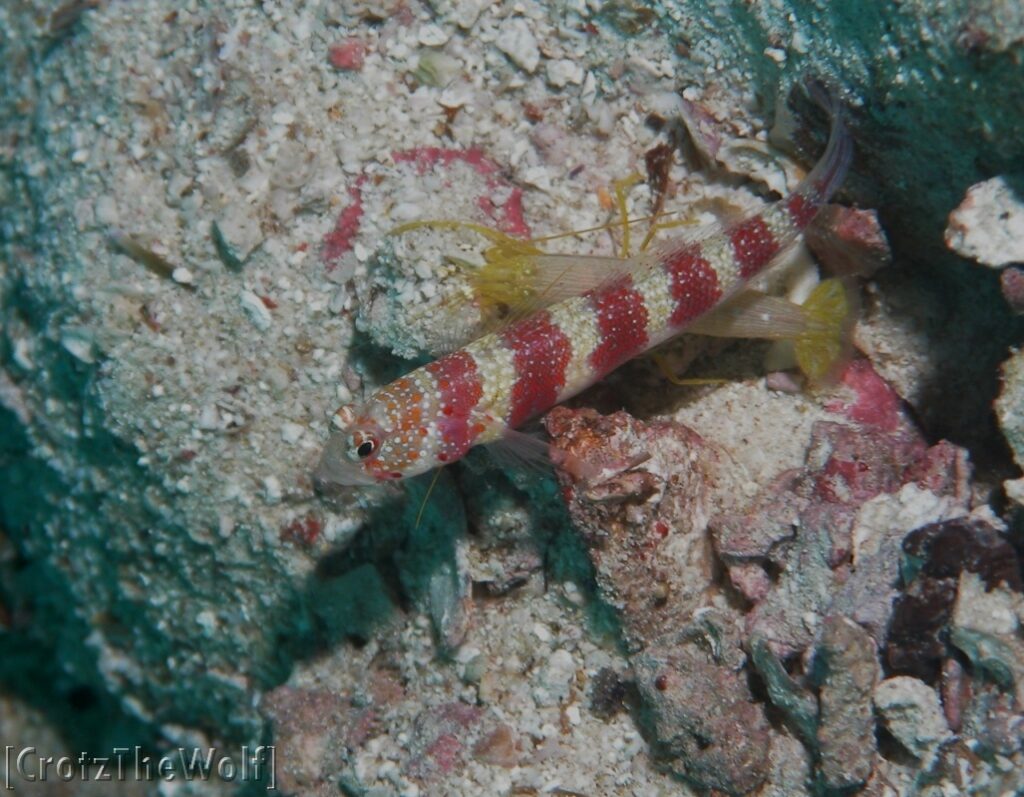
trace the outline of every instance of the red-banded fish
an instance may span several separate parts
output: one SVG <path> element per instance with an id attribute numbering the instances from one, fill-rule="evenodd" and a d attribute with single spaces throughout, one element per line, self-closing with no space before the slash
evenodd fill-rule
<path id="1" fill-rule="evenodd" d="M 594 384 L 623 363 L 681 333 L 730 334 L 771 326 L 767 319 L 787 318 L 784 300 L 740 293 L 746 284 L 780 259 L 844 180 L 853 152 L 838 101 L 819 90 L 817 99 L 831 114 L 831 130 L 824 156 L 790 196 L 728 225 L 699 235 L 664 241 L 630 258 L 577 258 L 570 255 L 547 255 L 526 244 L 516 256 L 498 259 L 476 279 L 515 283 L 514 268 L 547 281 L 545 290 L 525 297 L 536 311 L 382 387 L 359 405 L 339 408 L 333 421 L 341 429 L 328 442 L 316 474 L 321 483 L 372 484 L 414 476 L 460 459 L 474 446 L 508 440 L 521 425 Z M 828 280 L 814 292 L 781 336 L 794 340 L 798 361 L 812 380 L 822 377 L 839 354 L 841 330 L 848 309 L 843 288 Z"/>

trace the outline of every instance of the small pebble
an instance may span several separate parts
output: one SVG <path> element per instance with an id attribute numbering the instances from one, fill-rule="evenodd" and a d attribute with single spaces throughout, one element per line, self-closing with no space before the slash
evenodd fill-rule
<path id="1" fill-rule="evenodd" d="M 524 18 L 512 18 L 505 21 L 501 26 L 499 34 L 495 42 L 496 47 L 504 53 L 516 64 L 531 75 L 539 65 L 540 55 L 537 41 Z"/>
<path id="2" fill-rule="evenodd" d="M 273 476 L 269 476 L 264 479 L 263 485 L 264 487 L 264 498 L 267 504 L 273 505 L 279 503 L 283 496 L 282 488 L 279 480 Z"/>
<path id="3" fill-rule="evenodd" d="M 294 444 L 301 438 L 305 428 L 299 424 L 291 422 L 285 422 L 281 428 L 281 436 L 284 441 L 289 444 Z"/>
<path id="4" fill-rule="evenodd" d="M 286 126 L 293 124 L 295 120 L 294 114 L 291 111 L 285 110 L 274 111 L 272 115 L 272 121 L 276 124 Z"/>
<path id="5" fill-rule="evenodd" d="M 220 419 L 219 412 L 216 406 L 212 404 L 208 404 L 202 408 L 197 424 L 198 428 L 205 431 L 212 431 L 217 429 L 220 424 Z"/>
<path id="6" fill-rule="evenodd" d="M 196 618 L 196 623 L 209 633 L 213 632 L 216 628 L 216 617 L 213 612 L 208 609 L 199 612 Z"/>
<path id="7" fill-rule="evenodd" d="M 766 387 L 770 390 L 783 393 L 796 395 L 800 393 L 802 388 L 801 384 L 801 380 L 799 376 L 790 371 L 775 371 L 766 375 L 765 380 Z"/>
<path id="8" fill-rule="evenodd" d="M 117 224 L 119 220 L 119 216 L 116 201 L 110 196 L 102 196 L 97 199 L 94 210 L 97 223 L 104 225 L 113 225 Z"/>
<path id="9" fill-rule="evenodd" d="M 582 84 L 584 76 L 584 70 L 577 62 L 567 59 L 560 59 L 548 63 L 546 69 L 547 82 L 554 87 L 561 88 L 569 84 L 578 85 Z"/>
<path id="10" fill-rule="evenodd" d="M 239 296 L 242 307 L 250 321 L 261 331 L 267 330 L 272 325 L 272 317 L 269 310 L 261 299 L 256 294 L 251 291 L 243 291 Z"/>
<path id="11" fill-rule="evenodd" d="M 568 697 L 570 689 L 570 683 L 575 674 L 576 664 L 572 655 L 566 649 L 560 649 L 552 653 L 545 664 L 537 674 L 533 691 L 533 697 L 538 706 L 556 705 Z"/>
<path id="12" fill-rule="evenodd" d="M 73 327 L 62 330 L 60 336 L 60 342 L 64 349 L 81 362 L 92 364 L 96 359 L 94 347 L 94 341 L 92 331 L 83 328 Z"/>
<path id="13" fill-rule="evenodd" d="M 420 29 L 418 37 L 420 44 L 427 46 L 439 46 L 443 45 L 449 40 L 450 36 L 443 29 L 433 24 L 429 24 Z"/>

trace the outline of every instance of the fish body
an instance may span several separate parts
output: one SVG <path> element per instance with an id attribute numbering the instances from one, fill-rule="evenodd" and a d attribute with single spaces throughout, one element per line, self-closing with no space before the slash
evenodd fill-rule
<path id="1" fill-rule="evenodd" d="M 625 362 L 683 332 L 742 289 L 744 285 L 774 263 L 810 223 L 842 181 L 850 161 L 851 147 L 836 101 L 827 98 L 833 124 L 825 155 L 791 195 L 737 222 L 695 239 L 669 240 L 624 262 L 616 273 L 591 290 L 553 304 L 415 370 L 379 390 L 359 407 L 342 407 L 334 420 L 343 429 L 326 446 L 317 476 L 329 483 L 352 484 L 387 482 L 413 476 L 457 460 L 475 446 L 502 440 L 510 431 L 597 382 Z"/>

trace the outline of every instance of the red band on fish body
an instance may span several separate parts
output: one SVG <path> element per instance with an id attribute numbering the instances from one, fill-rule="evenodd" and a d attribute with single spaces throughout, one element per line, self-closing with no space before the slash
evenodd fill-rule
<path id="1" fill-rule="evenodd" d="M 699 246 L 692 245 L 682 250 L 671 254 L 663 261 L 662 266 L 670 278 L 671 286 L 671 294 L 676 305 L 668 322 L 673 326 L 681 326 L 712 308 L 719 300 L 722 294 L 716 273 L 707 260 L 702 257 Z"/>
<path id="2" fill-rule="evenodd" d="M 631 275 L 624 275 L 608 286 L 595 291 L 590 297 L 591 306 L 595 312 L 601 339 L 589 358 L 590 365 L 601 375 L 608 373 L 643 350 L 649 341 L 647 330 L 648 314 L 644 298 L 634 287 Z"/>
<path id="3" fill-rule="evenodd" d="M 441 435 L 441 452 L 447 460 L 455 460 L 462 456 L 472 445 L 475 435 L 469 423 L 470 414 L 482 397 L 482 388 L 475 360 L 466 350 L 459 350 L 428 365 L 427 370 L 436 378 L 439 404 L 443 413 L 438 417 L 437 425 Z"/>
<path id="4" fill-rule="evenodd" d="M 747 279 L 755 275 L 768 265 L 779 252 L 779 246 L 771 231 L 760 216 L 754 216 L 740 223 L 728 232 L 741 279 Z"/>
<path id="5" fill-rule="evenodd" d="M 548 409 L 555 404 L 566 379 L 566 369 L 571 357 L 571 343 L 563 331 L 551 321 L 551 316 L 547 311 L 543 311 L 512 326 L 503 333 L 504 342 L 513 353 L 517 378 L 513 386 L 507 423 L 511 428 L 515 428 L 528 419 Z"/>
<path id="6" fill-rule="evenodd" d="M 819 209 L 819 204 L 813 198 L 800 193 L 795 193 L 786 200 L 786 207 L 793 224 L 800 230 L 804 229 L 813 219 L 816 215 Z"/>

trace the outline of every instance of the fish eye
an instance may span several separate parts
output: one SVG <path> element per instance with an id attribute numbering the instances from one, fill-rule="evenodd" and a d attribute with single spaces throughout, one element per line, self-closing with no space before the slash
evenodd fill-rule
<path id="1" fill-rule="evenodd" d="M 361 459 L 365 459 L 373 454 L 377 447 L 376 441 L 372 439 L 368 439 L 359 444 L 356 450 L 357 456 Z"/>

